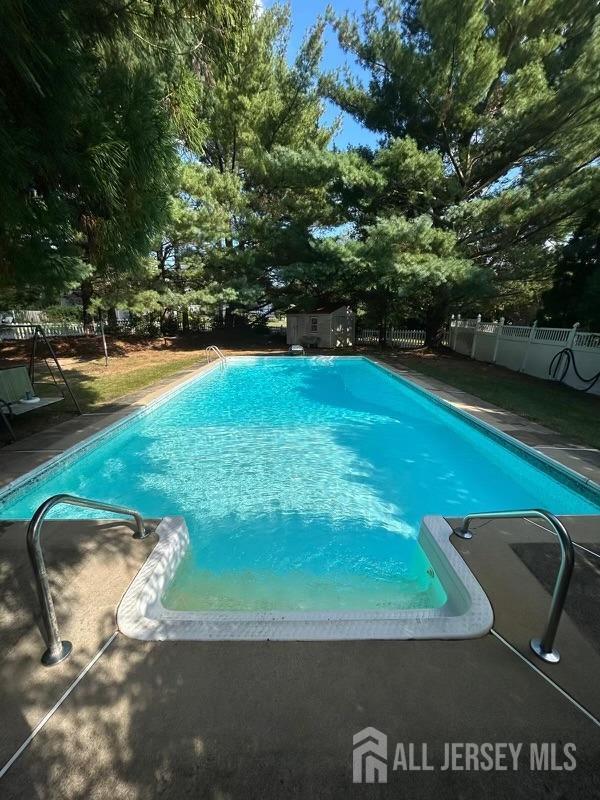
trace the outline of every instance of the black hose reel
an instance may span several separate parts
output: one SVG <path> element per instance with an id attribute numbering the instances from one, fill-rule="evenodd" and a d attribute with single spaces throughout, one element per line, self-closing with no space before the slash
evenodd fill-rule
<path id="1" fill-rule="evenodd" d="M 581 391 L 590 391 L 600 379 L 600 371 L 590 378 L 586 378 L 581 375 L 576 364 L 575 354 L 571 348 L 567 347 L 557 353 L 551 360 L 548 371 L 550 378 L 559 382 L 563 383 L 571 367 L 577 378 L 584 384 L 588 384 L 578 389 Z"/>

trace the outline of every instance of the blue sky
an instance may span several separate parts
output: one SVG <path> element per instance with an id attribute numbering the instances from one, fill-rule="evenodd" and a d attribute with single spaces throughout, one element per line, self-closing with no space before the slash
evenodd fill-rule
<path id="1" fill-rule="evenodd" d="M 345 12 L 361 12 L 364 7 L 364 0 L 291 0 L 292 18 L 292 29 L 288 53 L 290 60 L 294 58 L 307 30 L 313 25 L 318 16 L 323 15 L 328 5 L 332 6 L 337 14 L 341 15 Z M 343 114 L 343 128 L 335 139 L 335 144 L 343 150 L 349 145 L 357 145 L 364 144 L 374 146 L 377 142 L 377 136 L 367 130 L 348 115 Z M 350 68 L 358 74 L 359 69 L 343 52 L 339 47 L 334 33 L 329 27 L 324 34 L 326 43 L 322 67 L 323 71 L 333 70 L 347 63 Z M 324 118 L 325 123 L 330 123 L 341 114 L 340 110 L 328 102 Z M 275 4 L 277 0 L 263 0 L 264 7 L 269 7 Z"/>

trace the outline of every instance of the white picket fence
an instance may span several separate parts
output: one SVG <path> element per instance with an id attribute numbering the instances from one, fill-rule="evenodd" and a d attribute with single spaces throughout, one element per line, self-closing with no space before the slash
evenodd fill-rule
<path id="1" fill-rule="evenodd" d="M 422 329 L 401 329 L 391 328 L 387 330 L 386 339 L 386 345 L 406 349 L 423 347 L 425 343 L 426 330 Z M 379 342 L 379 331 L 376 329 L 358 329 L 356 336 L 356 340 L 357 344 L 362 344 L 377 345 Z M 448 345 L 450 330 L 446 329 L 443 336 L 442 341 L 443 345 Z"/>
<path id="2" fill-rule="evenodd" d="M 498 322 L 483 322 L 479 316 L 477 319 L 456 319 L 451 321 L 448 346 L 453 350 L 476 360 L 499 364 L 510 369 L 544 379 L 551 379 L 549 371 L 553 359 L 565 348 L 572 350 L 579 374 L 588 379 L 600 372 L 600 333 L 580 331 L 577 324 L 570 328 L 541 327 L 535 323 L 531 326 L 505 325 L 503 318 Z M 571 366 L 563 379 L 565 383 L 579 389 L 586 388 L 587 383 L 580 381 Z M 600 394 L 600 380 L 590 389 L 590 393 Z"/>
<path id="3" fill-rule="evenodd" d="M 356 342 L 362 344 L 377 344 L 379 341 L 379 334 L 378 330 L 374 329 L 364 329 L 356 331 Z"/>
<path id="4" fill-rule="evenodd" d="M 420 330 L 388 328 L 385 342 L 390 346 L 393 346 L 408 349 L 422 347 L 425 341 L 425 330 Z M 379 331 L 376 329 L 363 329 L 357 331 L 356 338 L 357 343 L 362 344 L 378 344 L 379 340 Z"/>

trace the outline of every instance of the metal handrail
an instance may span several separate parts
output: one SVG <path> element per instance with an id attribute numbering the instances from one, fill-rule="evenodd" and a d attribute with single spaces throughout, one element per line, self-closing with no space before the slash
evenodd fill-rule
<path id="1" fill-rule="evenodd" d="M 214 352 L 220 360 L 226 363 L 227 359 L 220 349 L 215 345 L 210 345 L 205 348 L 205 353 L 207 364 L 210 360 L 210 352 Z"/>
<path id="2" fill-rule="evenodd" d="M 136 525 L 135 539 L 143 539 L 151 533 L 150 529 L 146 528 L 142 517 L 138 512 L 122 507 L 66 494 L 58 494 L 49 498 L 38 507 L 28 526 L 26 539 L 29 557 L 33 570 L 46 633 L 47 647 L 40 661 L 46 666 L 52 666 L 66 659 L 73 649 L 70 642 L 61 640 L 56 615 L 40 541 L 42 523 L 50 510 L 59 504 L 75 505 L 134 517 Z"/>
<path id="3" fill-rule="evenodd" d="M 534 637 L 530 641 L 530 646 L 534 653 L 546 662 L 557 663 L 560 659 L 559 651 L 554 646 L 554 642 L 566 599 L 574 567 L 575 554 L 572 540 L 568 532 L 560 520 L 554 514 L 541 509 L 475 513 L 465 516 L 460 528 L 454 529 L 454 533 L 461 538 L 470 539 L 473 535 L 469 530 L 470 521 L 477 519 L 510 518 L 541 518 L 550 523 L 559 541 L 561 552 L 561 561 L 555 584 L 548 618 L 544 632 L 541 638 Z"/>

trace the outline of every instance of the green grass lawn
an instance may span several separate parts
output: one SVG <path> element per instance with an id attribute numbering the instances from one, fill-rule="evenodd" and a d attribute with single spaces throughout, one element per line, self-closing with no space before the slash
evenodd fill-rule
<path id="1" fill-rule="evenodd" d="M 199 363 L 201 357 L 197 352 L 175 359 L 156 362 L 145 366 L 139 363 L 131 364 L 131 368 L 127 370 L 123 369 L 117 370 L 100 366 L 96 370 L 88 366 L 86 370 L 74 369 L 66 370 L 67 377 L 75 394 L 84 410 L 94 410 L 106 403 L 113 401 L 125 395 L 150 386 L 161 379 L 166 378 L 183 369 Z"/>
<path id="2" fill-rule="evenodd" d="M 449 355 L 422 355 L 406 353 L 393 359 L 394 363 L 402 362 L 409 368 L 463 390 L 495 404 L 502 408 L 544 425 L 574 441 L 600 448 L 600 397 L 584 393 L 552 382 L 530 377 L 496 366 Z"/>

